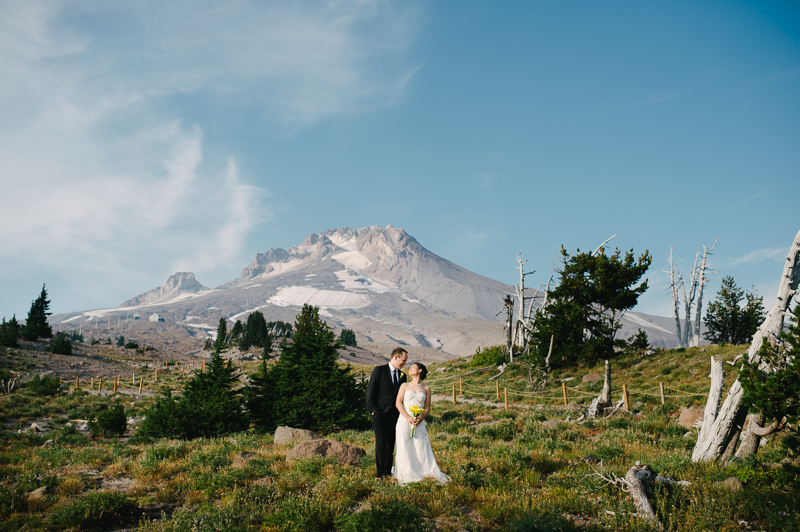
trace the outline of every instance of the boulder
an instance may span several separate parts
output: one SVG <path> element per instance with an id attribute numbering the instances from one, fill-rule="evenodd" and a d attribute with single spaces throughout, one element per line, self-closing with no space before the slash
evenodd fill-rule
<path id="1" fill-rule="evenodd" d="M 302 442 L 319 439 L 319 437 L 315 432 L 307 430 L 288 427 L 278 427 L 274 436 L 274 443 L 279 445 L 289 443 Z"/>
<path id="2" fill-rule="evenodd" d="M 702 419 L 704 414 L 703 409 L 692 407 L 687 408 L 682 408 L 679 417 L 678 424 L 685 428 L 689 429 L 693 428 L 698 421 Z"/>
<path id="3" fill-rule="evenodd" d="M 337 458 L 340 464 L 347 465 L 360 465 L 362 457 L 366 456 L 366 451 L 358 447 L 326 439 L 316 439 L 300 443 L 287 453 L 287 462 L 297 459 L 309 458 L 316 456 Z"/>
<path id="4" fill-rule="evenodd" d="M 597 373 L 589 373 L 585 375 L 584 375 L 581 380 L 582 383 L 589 383 L 598 382 L 602 380 L 603 380 L 603 376 Z"/>
<path id="5" fill-rule="evenodd" d="M 272 487 L 273 482 L 272 478 L 268 477 L 263 477 L 253 482 L 252 486 Z"/>
<path id="6" fill-rule="evenodd" d="M 259 457 L 258 453 L 243 451 L 237 454 L 234 458 L 232 464 L 233 468 L 242 468 L 248 465 L 249 462 Z"/>

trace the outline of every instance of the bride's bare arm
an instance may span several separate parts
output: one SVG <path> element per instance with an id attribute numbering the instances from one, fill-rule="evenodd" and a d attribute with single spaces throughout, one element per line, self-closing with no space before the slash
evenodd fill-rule
<path id="1" fill-rule="evenodd" d="M 407 383 L 403 383 L 400 387 L 397 395 L 395 405 L 401 415 L 407 420 L 411 422 L 413 418 L 407 413 L 403 403 Z"/>

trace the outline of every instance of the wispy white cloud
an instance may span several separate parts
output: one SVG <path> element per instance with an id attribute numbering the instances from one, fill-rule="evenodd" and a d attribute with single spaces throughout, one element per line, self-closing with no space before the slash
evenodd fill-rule
<path id="1" fill-rule="evenodd" d="M 6 0 L 0 3 L 0 177 L 6 200 L 0 212 L 4 246 L 0 250 L 0 271 L 9 276 L 12 268 L 51 264 L 57 255 L 59 270 L 92 274 L 162 272 L 167 267 L 211 273 L 232 266 L 254 226 L 270 218 L 269 194 L 241 173 L 242 164 L 206 145 L 201 127 L 173 106 L 173 98 L 212 98 L 215 106 L 260 116 L 275 134 L 289 139 L 324 119 L 393 105 L 419 67 L 405 56 L 421 22 L 416 4 L 363 0 L 318 2 L 204 1 L 114 1 Z"/>
<path id="2" fill-rule="evenodd" d="M 787 257 L 787 249 L 783 247 L 778 247 L 776 248 L 765 248 L 754 250 L 744 255 L 724 259 L 724 264 L 727 266 L 734 266 L 744 264 L 753 264 L 767 261 L 780 262 Z"/>

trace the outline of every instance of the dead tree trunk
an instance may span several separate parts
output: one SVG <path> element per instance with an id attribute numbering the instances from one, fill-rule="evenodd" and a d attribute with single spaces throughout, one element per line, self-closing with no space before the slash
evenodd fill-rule
<path id="1" fill-rule="evenodd" d="M 738 440 L 747 413 L 748 407 L 742 403 L 743 391 L 738 379 L 732 385 L 720 410 L 713 423 L 700 434 L 692 455 L 693 462 L 698 462 L 725 459 L 733 454 L 733 447 Z M 792 244 L 783 269 L 775 304 L 753 337 L 748 353 L 748 360 L 757 364 L 761 362 L 758 352 L 765 337 L 777 338 L 783 328 L 784 318 L 787 314 L 792 298 L 797 296 L 800 283 L 800 232 L 798 232 Z"/>
<path id="2" fill-rule="evenodd" d="M 672 295 L 674 311 L 674 315 L 676 330 L 678 341 L 680 347 L 685 347 L 683 344 L 683 337 L 681 329 L 679 306 L 680 304 L 679 300 L 678 283 L 676 277 L 680 278 L 680 275 L 677 269 L 677 265 L 673 260 L 673 249 L 670 245 L 670 254 L 668 258 L 670 278 L 670 286 Z"/>
<path id="3" fill-rule="evenodd" d="M 702 314 L 703 291 L 705 282 L 707 278 L 708 269 L 711 265 L 707 263 L 708 257 L 716 246 L 718 240 L 718 236 L 714 243 L 710 248 L 703 246 L 704 250 L 703 257 L 699 271 L 697 294 L 697 304 L 696 308 L 694 333 L 689 343 L 689 347 L 699 347 L 700 333 Z"/>
<path id="4" fill-rule="evenodd" d="M 512 326 L 514 302 L 510 294 L 504 298 L 504 306 L 507 312 L 506 327 L 506 355 L 511 362 L 513 362 L 513 354 L 512 350 L 513 332 Z"/>
<path id="5" fill-rule="evenodd" d="M 524 272 L 523 267 L 528 261 L 522 261 L 521 252 L 516 255 L 520 276 L 519 284 L 515 284 L 517 298 L 519 305 L 517 319 L 515 325 L 512 344 L 517 347 L 518 352 L 522 352 L 526 349 L 528 342 L 528 334 L 530 330 L 530 310 L 534 304 L 534 300 L 539 291 L 537 290 L 533 297 L 525 297 L 525 277 L 534 273 L 534 271 L 528 272 Z M 526 307 L 526 301 L 530 301 L 529 309 L 527 315 L 525 311 Z"/>
<path id="6" fill-rule="evenodd" d="M 611 405 L 610 386 L 611 374 L 609 362 L 607 359 L 605 362 L 605 375 L 603 388 L 601 394 L 591 402 L 587 415 L 587 417 L 592 418 L 602 415 L 604 410 Z"/>

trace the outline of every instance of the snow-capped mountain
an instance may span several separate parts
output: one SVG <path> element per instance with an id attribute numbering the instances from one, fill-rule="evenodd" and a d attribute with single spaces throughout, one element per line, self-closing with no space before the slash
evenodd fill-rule
<path id="1" fill-rule="evenodd" d="M 163 286 L 126 301 L 120 308 L 83 313 L 88 316 L 126 312 L 143 307 L 170 321 L 182 324 L 203 335 L 215 329 L 220 317 L 245 320 L 252 311 L 259 310 L 270 320 L 293 321 L 301 306 L 307 303 L 320 307 L 321 313 L 333 327 L 354 329 L 360 343 L 389 348 L 399 344 L 461 356 L 472 354 L 476 348 L 503 343 L 503 297 L 514 292 L 513 287 L 473 273 L 431 252 L 400 228 L 373 226 L 359 229 L 335 229 L 308 236 L 302 243 L 287 250 L 273 249 L 256 255 L 253 261 L 243 269 L 239 277 L 212 290 L 201 285 L 191 273 L 175 273 Z M 656 343 L 668 343 L 669 332 L 658 317 L 629 313 L 620 336 L 625 336 L 642 326 Z M 80 313 L 71 313 L 60 319 L 76 319 Z"/>

